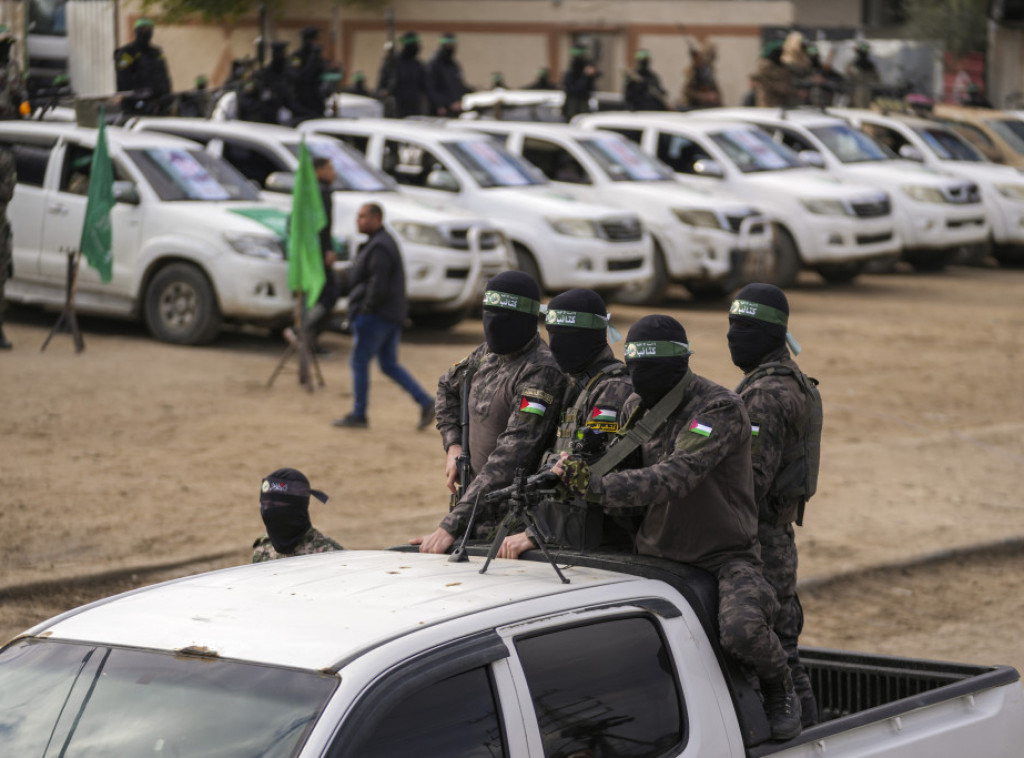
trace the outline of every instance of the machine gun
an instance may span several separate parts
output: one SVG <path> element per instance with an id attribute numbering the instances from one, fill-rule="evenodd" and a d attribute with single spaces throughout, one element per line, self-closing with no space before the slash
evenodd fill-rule
<path id="1" fill-rule="evenodd" d="M 571 583 L 562 573 L 544 544 L 549 538 L 534 516 L 533 508 L 538 502 L 555 494 L 553 486 L 559 477 L 548 470 L 526 478 L 523 468 L 516 470 L 512 485 L 490 493 L 485 498 L 485 502 L 492 503 L 507 501 L 508 511 L 499 526 L 480 573 L 484 574 L 499 550 L 512 525 L 518 522 L 524 523 L 533 530 L 537 537 L 538 546 L 563 584 Z"/>

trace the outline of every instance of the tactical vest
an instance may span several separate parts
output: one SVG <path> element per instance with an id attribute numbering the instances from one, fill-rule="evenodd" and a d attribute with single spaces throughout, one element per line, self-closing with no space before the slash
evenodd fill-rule
<path id="1" fill-rule="evenodd" d="M 628 372 L 623 363 L 615 362 L 605 365 L 586 383 L 579 393 L 576 401 L 572 407 L 563 409 L 560 423 L 557 428 L 554 446 L 555 460 L 558 458 L 557 453 L 564 452 L 575 453 L 579 452 L 575 444 L 579 441 L 579 435 L 588 425 L 587 415 L 592 408 L 591 391 L 607 378 L 624 375 Z"/>
<path id="2" fill-rule="evenodd" d="M 801 526 L 806 503 L 816 492 L 820 460 L 820 449 L 823 415 L 821 396 L 817 388 L 819 381 L 781 362 L 770 362 L 762 365 L 744 377 L 735 390 L 738 395 L 754 381 L 768 375 L 792 376 L 797 382 L 806 399 L 803 413 L 795 425 L 800 431 L 798 441 L 783 451 L 780 471 L 774 478 L 765 497 L 772 512 L 779 514 L 794 503 L 797 507 L 796 523 Z"/>

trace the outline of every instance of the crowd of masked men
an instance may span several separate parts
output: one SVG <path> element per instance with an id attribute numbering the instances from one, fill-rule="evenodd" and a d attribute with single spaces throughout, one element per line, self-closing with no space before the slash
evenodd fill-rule
<path id="1" fill-rule="evenodd" d="M 774 739 L 790 739 L 818 720 L 815 698 L 797 649 L 804 618 L 796 592 L 797 553 L 793 525 L 801 523 L 805 504 L 816 489 L 822 416 L 817 381 L 803 374 L 792 356 L 801 350 L 789 331 L 789 303 L 779 287 L 755 283 L 743 287 L 721 318 L 728 321 L 728 351 L 743 377 L 734 392 L 692 371 L 690 341 L 682 323 L 667 315 L 646 315 L 629 328 L 620 362 L 610 344 L 621 338 L 599 293 L 586 289 L 568 290 L 542 306 L 539 284 L 525 272 L 506 271 L 490 279 L 482 303 L 485 341 L 440 377 L 435 400 L 436 422 L 446 454 L 444 477 L 452 494 L 449 510 L 432 533 L 410 539 L 424 553 L 460 552 L 467 542 L 490 545 L 491 556 L 516 560 L 526 551 L 564 548 L 617 550 L 679 562 L 708 571 L 718 584 L 720 644 L 758 681 Z M 308 509 L 310 495 L 327 500 L 300 471 L 281 468 L 263 479 L 259 507 L 267 533 L 254 544 L 253 562 L 342 548 L 312 526 Z M 547 342 L 537 326 L 543 320 Z"/>

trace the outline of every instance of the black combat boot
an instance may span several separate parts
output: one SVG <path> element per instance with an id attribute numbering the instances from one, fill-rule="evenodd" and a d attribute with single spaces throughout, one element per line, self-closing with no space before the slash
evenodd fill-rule
<path id="1" fill-rule="evenodd" d="M 762 690 L 765 711 L 769 721 L 773 740 L 789 740 L 800 734 L 802 730 L 800 699 L 795 690 L 788 669 L 785 675 L 772 680 L 762 680 Z"/>
<path id="2" fill-rule="evenodd" d="M 12 344 L 5 336 L 3 332 L 3 326 L 1 321 L 0 324 L 0 349 L 12 349 Z"/>

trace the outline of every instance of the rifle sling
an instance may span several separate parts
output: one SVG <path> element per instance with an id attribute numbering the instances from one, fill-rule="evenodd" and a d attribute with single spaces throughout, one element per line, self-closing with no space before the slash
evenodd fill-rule
<path id="1" fill-rule="evenodd" d="M 686 374 L 648 413 L 644 414 L 633 424 L 626 423 L 629 427 L 617 441 L 610 446 L 604 455 L 589 467 L 592 477 L 603 477 L 651 438 L 683 401 L 686 391 L 695 376 L 688 368 Z"/>

